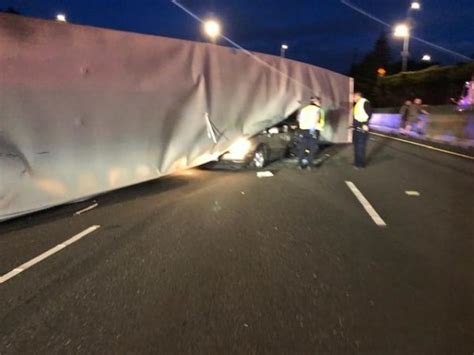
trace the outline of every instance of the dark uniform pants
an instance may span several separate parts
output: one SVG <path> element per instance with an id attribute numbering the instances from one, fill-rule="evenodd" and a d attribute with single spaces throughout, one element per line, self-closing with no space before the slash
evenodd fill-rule
<path id="1" fill-rule="evenodd" d="M 310 166 L 311 168 L 313 165 L 314 158 L 317 153 L 319 149 L 318 140 L 319 134 L 319 130 L 312 133 L 308 130 L 299 130 L 299 140 L 298 157 L 299 165 L 302 167 Z"/>
<path id="2" fill-rule="evenodd" d="M 355 157 L 354 164 L 357 167 L 365 167 L 366 162 L 365 158 L 366 154 L 366 147 L 369 133 L 364 131 L 363 132 L 362 128 L 355 128 L 353 131 L 353 140 Z"/>

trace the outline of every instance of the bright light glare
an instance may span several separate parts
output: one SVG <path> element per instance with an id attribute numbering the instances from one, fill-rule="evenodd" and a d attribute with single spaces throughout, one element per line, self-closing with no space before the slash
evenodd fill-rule
<path id="1" fill-rule="evenodd" d="M 411 9 L 414 10 L 419 10 L 421 9 L 421 5 L 420 2 L 416 1 L 415 1 L 411 3 Z"/>
<path id="2" fill-rule="evenodd" d="M 404 38 L 409 37 L 410 33 L 410 31 L 408 25 L 404 24 L 400 24 L 395 27 L 394 34 L 395 37 Z"/>
<path id="3" fill-rule="evenodd" d="M 431 59 L 431 56 L 426 54 L 426 56 L 425 54 L 422 58 L 422 61 L 426 61 L 427 62 L 431 61 L 432 57 Z"/>
<path id="4" fill-rule="evenodd" d="M 377 74 L 382 77 L 386 75 L 387 72 L 385 68 L 380 68 L 377 70 Z"/>
<path id="5" fill-rule="evenodd" d="M 249 153 L 251 146 L 251 142 L 247 139 L 241 138 L 232 145 L 229 150 L 229 156 L 236 160 L 243 159 Z"/>
<path id="6" fill-rule="evenodd" d="M 288 45 L 284 44 L 281 46 L 282 49 L 287 50 L 289 48 Z"/>
<path id="7" fill-rule="evenodd" d="M 62 22 L 67 22 L 66 16 L 63 14 L 57 14 L 56 19 L 57 21 Z"/>
<path id="8" fill-rule="evenodd" d="M 220 23 L 214 20 L 209 20 L 204 23 L 204 31 L 208 37 L 209 36 L 212 39 L 216 39 L 221 33 L 221 28 Z"/>

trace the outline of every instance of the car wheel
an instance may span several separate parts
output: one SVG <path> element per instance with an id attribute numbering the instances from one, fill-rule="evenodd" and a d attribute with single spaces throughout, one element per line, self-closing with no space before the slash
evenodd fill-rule
<path id="1" fill-rule="evenodd" d="M 255 168 L 260 169 L 264 167 L 266 165 L 267 161 L 267 155 L 266 150 L 264 146 L 259 146 L 261 147 L 258 147 L 254 154 L 251 162 L 251 166 Z"/>

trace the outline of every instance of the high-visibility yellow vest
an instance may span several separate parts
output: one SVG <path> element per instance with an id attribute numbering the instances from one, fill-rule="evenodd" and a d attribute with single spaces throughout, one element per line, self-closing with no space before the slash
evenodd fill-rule
<path id="1" fill-rule="evenodd" d="M 302 109 L 299 116 L 299 125 L 300 129 L 307 130 L 314 129 L 319 130 L 323 130 L 325 123 L 325 119 L 324 110 L 319 107 L 315 105 L 308 105 Z"/>
<path id="2" fill-rule="evenodd" d="M 367 101 L 368 103 L 368 99 L 362 98 L 357 101 L 357 102 L 354 107 L 354 119 L 359 122 L 364 123 L 368 121 L 369 120 L 369 116 L 365 110 L 364 106 Z"/>

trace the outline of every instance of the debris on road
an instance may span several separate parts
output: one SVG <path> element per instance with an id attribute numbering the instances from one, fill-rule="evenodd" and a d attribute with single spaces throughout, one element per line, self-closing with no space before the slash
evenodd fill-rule
<path id="1" fill-rule="evenodd" d="M 416 191 L 405 191 L 406 195 L 411 196 L 417 197 L 420 196 L 420 193 Z"/>
<path id="2" fill-rule="evenodd" d="M 329 159 L 332 156 L 329 154 L 325 154 L 325 155 L 319 158 L 314 161 L 314 166 L 318 167 L 322 165 L 325 161 Z"/>
<path id="3" fill-rule="evenodd" d="M 262 171 L 260 172 L 261 171 L 257 172 L 257 177 L 260 178 L 272 177 L 275 175 L 270 171 Z"/>
<path id="4" fill-rule="evenodd" d="M 96 201 L 94 204 L 88 207 L 74 213 L 74 215 L 81 215 L 81 214 L 89 211 L 97 207 L 98 207 L 98 203 Z"/>

